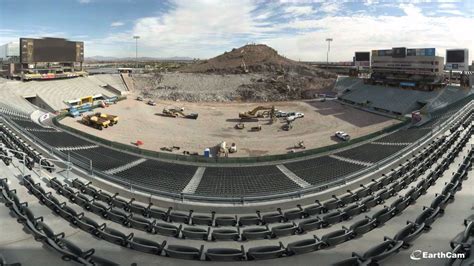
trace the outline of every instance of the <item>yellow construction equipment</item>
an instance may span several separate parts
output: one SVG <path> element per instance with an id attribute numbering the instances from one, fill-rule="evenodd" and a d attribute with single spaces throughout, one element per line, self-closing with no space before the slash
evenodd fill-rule
<path id="1" fill-rule="evenodd" d="M 91 115 L 84 115 L 82 118 L 82 123 L 86 125 L 91 126 L 100 130 L 109 126 L 110 122 L 109 120 L 99 117 L 101 116 Z"/>
<path id="2" fill-rule="evenodd" d="M 197 113 L 185 114 L 184 112 L 184 108 L 164 108 L 162 112 L 162 115 L 170 117 L 175 117 L 175 118 L 180 116 L 184 118 L 192 119 L 196 119 L 198 118 L 198 114 Z"/>
<path id="3" fill-rule="evenodd" d="M 112 126 L 118 123 L 119 117 L 114 115 L 107 114 L 98 112 L 94 115 L 105 119 L 106 119 L 110 121 L 110 124 L 108 125 Z"/>
<path id="4" fill-rule="evenodd" d="M 239 118 L 244 119 L 253 119 L 258 118 L 269 117 L 274 118 L 276 113 L 276 110 L 274 106 L 259 106 L 250 111 L 244 112 L 239 113 Z"/>

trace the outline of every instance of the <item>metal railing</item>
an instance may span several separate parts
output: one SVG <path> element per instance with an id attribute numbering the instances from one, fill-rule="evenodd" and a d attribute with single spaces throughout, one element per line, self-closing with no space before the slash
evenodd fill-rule
<path id="1" fill-rule="evenodd" d="M 162 152 L 143 149 L 125 144 L 100 138 L 60 123 L 58 122 L 64 118 L 66 114 L 62 114 L 53 118 L 54 125 L 65 131 L 110 147 L 136 154 L 164 160 L 179 162 L 222 164 L 246 164 L 281 161 L 306 157 L 332 151 L 353 145 L 401 128 L 409 124 L 411 122 L 407 119 L 399 123 L 370 134 L 353 139 L 349 141 L 312 149 L 308 149 L 294 153 L 261 156 L 255 157 L 219 157 L 207 158 L 203 156 L 189 156 L 178 154 L 173 154 Z"/>
<path id="2" fill-rule="evenodd" d="M 344 185 L 353 180 L 375 170 L 397 158 L 406 157 L 423 145 L 435 135 L 455 123 L 469 110 L 473 107 L 474 101 L 471 101 L 451 116 L 451 119 L 447 119 L 431 130 L 429 134 L 425 135 L 414 143 L 366 168 L 349 174 L 330 182 L 315 186 L 282 193 L 254 196 L 232 197 L 223 197 L 207 196 L 184 193 L 177 193 L 149 188 L 125 179 L 114 176 L 93 168 L 93 162 L 89 159 L 81 155 L 78 157 L 70 155 L 79 153 L 70 152 L 66 153 L 49 145 L 26 130 L 18 130 L 25 134 L 32 141 L 45 148 L 53 155 L 65 160 L 65 164 L 71 163 L 85 171 L 89 174 L 120 185 L 132 192 L 135 191 L 150 193 L 150 197 L 155 196 L 162 196 L 183 201 L 199 201 L 229 203 L 239 203 L 285 199 L 300 198 L 303 196 L 326 190 L 326 189 Z M 16 125 L 15 121 L 11 121 L 7 116 L 3 118 L 12 123 Z"/>

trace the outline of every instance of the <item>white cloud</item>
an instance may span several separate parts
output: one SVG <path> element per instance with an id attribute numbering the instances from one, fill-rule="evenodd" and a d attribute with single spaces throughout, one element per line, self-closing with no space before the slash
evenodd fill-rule
<path id="1" fill-rule="evenodd" d="M 321 4 L 320 10 L 323 12 L 331 14 L 334 13 L 339 12 L 337 11 L 341 10 L 341 2 L 325 2 Z"/>
<path id="2" fill-rule="evenodd" d="M 460 11 L 455 9 L 448 9 L 444 10 L 439 10 L 438 13 L 443 13 L 448 14 L 461 16 L 464 15 L 463 12 Z"/>
<path id="3" fill-rule="evenodd" d="M 420 8 L 415 6 L 414 4 L 400 4 L 400 9 L 402 9 L 407 16 L 412 17 L 416 17 L 421 16 L 421 12 L 422 13 Z"/>
<path id="4" fill-rule="evenodd" d="M 117 22 L 112 22 L 110 26 L 113 27 L 119 27 L 124 25 L 124 23 L 119 21 L 115 21 Z"/>
<path id="5" fill-rule="evenodd" d="M 285 12 L 291 14 L 289 15 L 297 16 L 310 15 L 314 13 L 316 11 L 314 11 L 312 6 L 289 6 L 285 8 Z"/>
<path id="6" fill-rule="evenodd" d="M 87 4 L 91 2 L 91 0 L 79 0 L 77 1 L 81 4 Z"/>
<path id="7" fill-rule="evenodd" d="M 351 61 L 354 51 L 369 51 L 373 49 L 380 49 L 401 46 L 417 48 L 435 47 L 439 55 L 444 56 L 444 50 L 450 48 L 468 48 L 474 51 L 474 44 L 471 39 L 473 31 L 469 25 L 473 25 L 473 18 L 463 17 L 448 17 L 444 16 L 432 17 L 425 16 L 417 12 L 411 7 L 407 7 L 407 14 L 403 16 L 328 16 L 320 19 L 302 20 L 287 23 L 287 27 L 294 27 L 298 29 L 304 29 L 303 33 L 297 34 L 288 34 L 264 39 L 263 42 L 273 47 L 282 53 L 293 59 L 324 61 L 326 54 L 327 44 L 324 39 L 331 36 L 334 40 L 331 44 L 330 60 L 345 61 Z"/>
<path id="8" fill-rule="evenodd" d="M 196 54 L 210 56 L 219 53 L 215 47 L 226 47 L 230 48 L 233 42 L 239 39 L 241 43 L 254 42 L 267 31 L 272 29 L 265 22 L 261 22 L 257 18 L 261 19 L 270 16 L 267 10 L 260 10 L 259 13 L 254 13 L 257 8 L 257 3 L 249 0 L 237 1 L 214 1 L 210 0 L 200 1 L 175 0 L 174 4 L 174 8 L 169 12 L 159 17 L 149 17 L 138 19 L 135 23 L 133 34 L 141 36 L 140 43 L 144 46 L 152 47 L 167 56 L 176 55 L 178 51 L 182 55 L 192 56 Z"/>
<path id="9" fill-rule="evenodd" d="M 355 51 L 364 51 L 401 46 L 417 48 L 435 47 L 441 56 L 445 49 L 459 47 L 474 50 L 472 39 L 473 31 L 470 26 L 474 24 L 474 18 L 466 16 L 451 16 L 457 14 L 443 15 L 436 10 L 437 17 L 427 15 L 418 4 L 408 3 L 397 4 L 391 7 L 403 10 L 403 15 L 374 15 L 337 12 L 344 11 L 345 5 L 332 2 L 324 3 L 312 10 L 318 16 L 290 16 L 282 18 L 281 13 L 285 15 L 291 2 L 280 5 L 262 6 L 261 2 L 249 0 L 235 1 L 199 0 L 201 1 L 174 0 L 171 9 L 163 14 L 136 19 L 132 30 L 113 33 L 105 37 L 86 41 L 87 56 L 97 55 L 128 56 L 135 55 L 133 35 L 139 35 L 139 54 L 146 56 L 186 56 L 204 58 L 211 57 L 247 43 L 266 43 L 281 53 L 293 59 L 325 61 L 326 55 L 326 37 L 332 37 L 330 60 L 350 61 Z M 309 12 L 309 8 L 301 9 L 302 5 L 300 1 L 291 10 L 300 14 Z"/>
<path id="10" fill-rule="evenodd" d="M 457 8 L 455 4 L 453 3 L 442 3 L 438 5 L 438 8 L 441 9 L 455 9 Z"/>

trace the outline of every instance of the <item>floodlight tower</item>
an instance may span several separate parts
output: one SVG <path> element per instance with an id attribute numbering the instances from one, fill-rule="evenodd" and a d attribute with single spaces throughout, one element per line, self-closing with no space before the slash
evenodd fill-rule
<path id="1" fill-rule="evenodd" d="M 138 39 L 141 37 L 137 35 L 133 36 L 134 40 L 135 38 L 136 44 L 136 69 L 138 69 Z"/>
<path id="2" fill-rule="evenodd" d="M 326 68 L 328 68 L 329 62 L 329 58 L 330 46 L 330 42 L 334 40 L 331 38 L 326 38 L 326 40 L 328 43 L 327 57 L 327 61 Z"/>

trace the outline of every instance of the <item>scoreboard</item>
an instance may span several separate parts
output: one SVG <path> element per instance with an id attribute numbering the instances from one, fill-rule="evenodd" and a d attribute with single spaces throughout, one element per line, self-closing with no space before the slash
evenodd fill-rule
<path id="1" fill-rule="evenodd" d="M 68 40 L 60 38 L 45 38 L 41 39 L 25 38 L 20 38 L 20 63 L 29 63 L 27 64 L 42 62 L 84 62 L 84 46 L 83 42 L 68 41 Z"/>
<path id="2" fill-rule="evenodd" d="M 468 49 L 447 49 L 446 52 L 446 69 L 449 70 L 467 71 L 469 68 L 469 58 Z"/>

